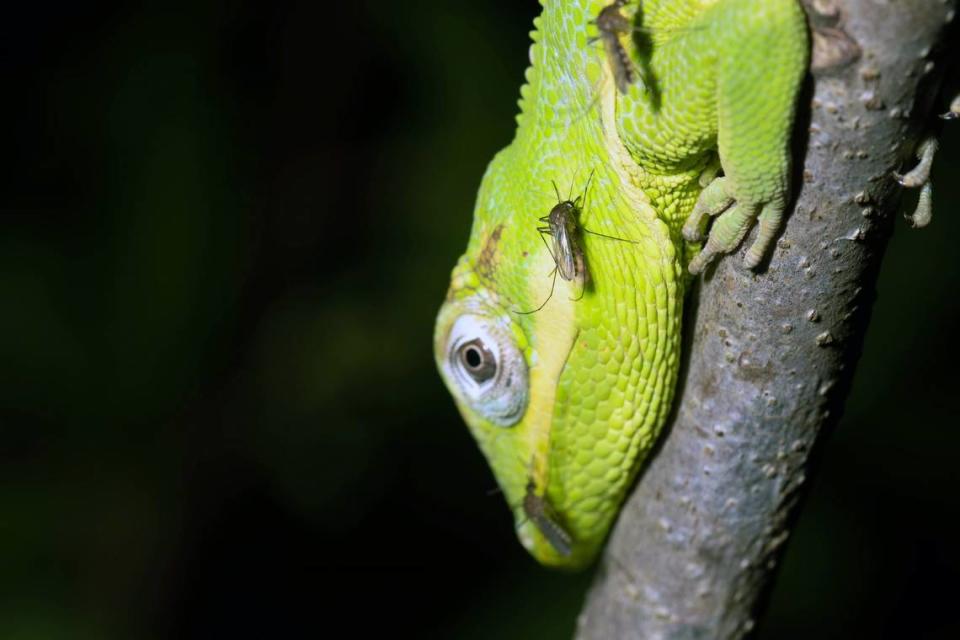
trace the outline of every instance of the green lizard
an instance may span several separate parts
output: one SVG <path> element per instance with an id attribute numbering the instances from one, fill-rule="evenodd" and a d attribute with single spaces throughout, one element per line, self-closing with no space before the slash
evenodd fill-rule
<path id="1" fill-rule="evenodd" d="M 597 45 L 595 19 L 606 3 L 595 0 L 547 1 L 537 17 L 515 139 L 490 163 L 480 186 L 468 248 L 457 264 L 435 329 L 435 356 L 442 375 L 472 433 L 489 462 L 514 514 L 520 542 L 543 564 L 578 568 L 596 556 L 631 484 L 668 416 L 678 373 L 683 299 L 692 277 L 720 254 L 734 250 L 757 219 L 760 232 L 747 254 L 747 266 L 756 266 L 770 245 L 789 197 L 789 144 L 797 96 L 807 66 L 808 40 L 804 15 L 796 0 L 646 0 L 616 3 L 650 44 L 639 53 L 624 33 L 623 44 L 643 59 L 644 81 L 618 91 L 611 64 Z M 576 185 L 580 228 L 630 242 L 614 242 L 588 234 L 580 236 L 585 292 L 574 280 L 550 279 L 558 260 L 539 238 L 538 221 L 557 204 L 551 184 Z M 696 245 L 708 217 L 715 216 L 704 248 Z M 557 289 L 541 310 L 524 315 L 547 299 L 553 285 Z M 719 167 L 724 174 L 703 187 L 704 176 L 715 176 Z"/>

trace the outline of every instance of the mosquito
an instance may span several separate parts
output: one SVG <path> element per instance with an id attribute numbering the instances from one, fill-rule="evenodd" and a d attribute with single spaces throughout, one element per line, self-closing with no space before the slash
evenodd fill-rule
<path id="1" fill-rule="evenodd" d="M 536 309 L 524 312 L 516 312 L 523 315 L 534 313 L 543 309 L 554 293 L 557 275 L 567 282 L 575 282 L 580 289 L 580 294 L 575 300 L 582 299 L 589 277 L 582 245 L 581 232 L 587 234 L 636 245 L 635 241 L 590 231 L 579 225 L 578 219 L 595 171 L 591 171 L 583 193 L 571 200 L 572 194 L 563 199 L 555 181 L 551 181 L 558 201 L 547 215 L 539 218 L 539 222 L 546 224 L 537 228 L 540 237 L 553 259 L 555 266 L 550 275 L 553 277 L 550 293 L 544 302 Z M 552 241 L 547 241 L 548 235 Z"/>
<path id="2" fill-rule="evenodd" d="M 627 93 L 629 86 L 637 80 L 638 75 L 626 49 L 621 42 L 620 37 L 634 31 L 629 19 L 621 13 L 621 9 L 627 4 L 627 0 L 615 0 L 612 4 L 605 6 L 590 24 L 595 25 L 600 35 L 592 38 L 587 43 L 592 44 L 598 40 L 602 41 L 618 90 L 622 93 Z"/>

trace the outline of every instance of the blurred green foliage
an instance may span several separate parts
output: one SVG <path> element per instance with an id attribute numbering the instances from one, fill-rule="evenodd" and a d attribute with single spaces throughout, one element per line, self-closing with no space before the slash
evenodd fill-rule
<path id="1" fill-rule="evenodd" d="M 491 476 L 434 371 L 431 348 L 433 318 L 469 229 L 473 198 L 487 161 L 510 140 L 535 2 L 437 3 L 241 3 L 148 7 L 107 4 L 17 9 L 4 26 L 2 68 L 11 87 L 2 108 L 10 131 L 0 194 L 0 419 L 3 425 L 0 474 L 0 638 L 121 638 L 318 634 L 332 626 L 456 638 L 568 637 L 591 576 L 558 574 L 538 568 L 521 550 Z M 953 421 L 956 374 L 957 267 L 948 257 L 956 234 L 960 132 L 951 128 L 936 167 L 936 218 L 929 230 L 913 232 L 900 222 L 881 276 L 878 301 L 847 414 L 830 443 L 788 556 L 761 637 L 903 637 L 957 637 L 949 605 L 957 596 L 958 499 L 952 458 L 960 443 Z"/>

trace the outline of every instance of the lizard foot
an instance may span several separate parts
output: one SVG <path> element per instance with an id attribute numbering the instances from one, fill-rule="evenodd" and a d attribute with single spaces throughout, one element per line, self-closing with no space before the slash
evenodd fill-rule
<path id="1" fill-rule="evenodd" d="M 752 226 L 755 220 L 759 221 L 758 235 L 744 258 L 745 267 L 754 268 L 760 263 L 773 241 L 782 219 L 785 207 L 782 199 L 764 203 L 740 201 L 731 193 L 729 178 L 720 177 L 713 180 L 702 192 L 683 228 L 683 236 L 687 241 L 696 242 L 702 239 L 702 231 L 709 217 L 717 217 L 710 229 L 707 241 L 701 252 L 689 263 L 688 270 L 692 275 L 699 274 L 717 255 L 729 253 L 737 248 Z"/>
<path id="2" fill-rule="evenodd" d="M 930 136 L 924 139 L 918 147 L 916 155 L 919 161 L 915 168 L 904 174 L 894 173 L 894 177 L 898 183 L 907 188 L 921 188 L 920 194 L 916 208 L 913 214 L 905 214 L 905 217 L 914 228 L 922 228 L 928 225 L 932 219 L 932 200 L 933 194 L 930 173 L 934 157 L 938 148 L 938 143 L 935 137 Z M 960 98 L 957 98 L 951 108 L 951 112 L 954 105 L 960 109 Z"/>

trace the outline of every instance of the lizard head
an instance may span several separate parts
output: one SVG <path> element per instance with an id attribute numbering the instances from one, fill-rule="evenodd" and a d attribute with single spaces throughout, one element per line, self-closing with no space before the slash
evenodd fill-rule
<path id="1" fill-rule="evenodd" d="M 590 277 L 571 282 L 555 276 L 556 262 L 538 230 L 539 219 L 558 203 L 549 194 L 551 174 L 574 180 L 576 171 L 558 166 L 524 178 L 511 154 L 503 151 L 490 165 L 479 192 L 469 246 L 453 270 L 451 284 L 435 327 L 435 360 L 460 412 L 490 464 L 514 516 L 520 542 L 543 564 L 573 568 L 587 565 L 600 549 L 627 489 L 663 418 L 662 400 L 669 402 L 670 371 L 650 366 L 667 355 L 670 332 L 657 329 L 667 318 L 656 309 L 669 307 L 665 285 L 677 268 L 671 255 L 659 260 L 659 242 L 635 244 L 585 235 L 583 249 Z M 638 216 L 622 198 L 611 176 L 598 173 L 580 212 L 583 223 L 609 235 L 646 235 Z M 646 275 L 666 264 L 669 274 Z M 581 189 L 587 172 L 580 170 Z"/>

